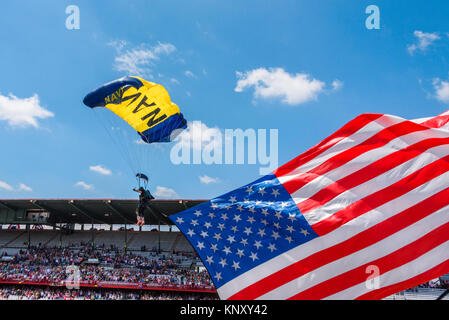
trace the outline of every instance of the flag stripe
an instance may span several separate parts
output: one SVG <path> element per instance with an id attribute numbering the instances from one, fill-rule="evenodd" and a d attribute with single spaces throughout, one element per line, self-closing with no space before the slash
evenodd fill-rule
<path id="1" fill-rule="evenodd" d="M 321 154 L 345 138 L 352 135 L 367 125 L 371 122 L 385 115 L 382 114 L 362 114 L 349 122 L 344 126 L 333 134 L 315 146 L 279 168 L 273 173 L 277 176 L 281 176 L 285 175 L 294 170 L 303 164 L 307 162 Z"/>
<path id="2" fill-rule="evenodd" d="M 449 267 L 449 259 L 443 262 L 424 272 L 416 276 L 403 281 L 398 283 L 393 284 L 389 286 L 380 288 L 367 293 L 355 298 L 359 300 L 368 300 L 381 299 L 388 296 L 401 291 L 411 288 L 426 282 L 429 279 L 434 279 L 438 277 L 442 274 L 448 273 Z M 442 261 L 441 260 L 440 256 L 437 256 L 438 261 Z M 447 252 L 449 252 L 449 248 L 447 248 Z"/>
<path id="3" fill-rule="evenodd" d="M 247 287 L 278 271 L 283 269 L 295 262 L 300 261 L 315 253 L 349 239 L 358 234 L 361 230 L 352 226 L 362 225 L 367 229 L 386 219 L 387 219 L 404 210 L 423 201 L 430 196 L 439 192 L 445 189 L 449 178 L 449 172 L 438 177 L 404 195 L 354 219 L 353 221 L 326 235 L 315 239 L 286 252 L 256 267 L 250 271 L 239 276 L 217 289 L 221 297 L 226 299 L 233 295 L 242 289 Z M 422 191 L 427 190 L 427 192 Z"/>
<path id="4" fill-rule="evenodd" d="M 293 193 L 317 177 L 325 174 L 343 165 L 353 159 L 368 151 L 382 147 L 391 141 L 407 134 L 428 129 L 426 126 L 405 120 L 405 121 L 395 124 L 380 131 L 373 136 L 357 145 L 334 156 L 308 172 L 301 174 L 290 180 L 283 182 L 284 186 L 288 193 Z"/>
<path id="5" fill-rule="evenodd" d="M 362 282 L 366 280 L 367 276 L 366 270 L 368 266 L 373 265 L 377 266 L 383 274 L 384 273 L 419 257 L 428 251 L 449 240 L 449 221 L 441 226 L 410 244 L 398 250 L 379 259 L 370 262 L 357 268 L 339 275 L 329 280 L 321 282 L 320 284 L 301 292 L 288 299 L 322 299 L 330 295 Z"/>
<path id="6" fill-rule="evenodd" d="M 371 245 L 385 238 L 445 206 L 449 204 L 449 187 L 392 217 L 379 223 L 371 228 L 367 229 L 348 239 L 323 250 L 317 252 L 276 272 L 247 287 L 233 295 L 228 299 L 254 299 L 278 287 L 326 264 L 339 259 Z"/>
<path id="7" fill-rule="evenodd" d="M 300 292 L 310 288 L 324 281 L 331 279 L 336 276 L 356 268 L 370 261 L 380 258 L 397 250 L 417 240 L 415 234 L 425 234 L 437 228 L 443 223 L 447 222 L 447 208 L 443 208 L 406 227 L 356 252 L 333 261 L 299 277 L 277 288 L 258 298 L 259 299 L 286 299 Z"/>
<path id="8" fill-rule="evenodd" d="M 446 156 L 416 171 L 388 187 L 367 196 L 362 199 L 335 213 L 329 217 L 312 225 L 312 227 L 317 234 L 323 235 L 334 230 L 343 224 L 389 201 L 398 197 L 444 173 L 449 170 L 449 156 Z"/>
<path id="9" fill-rule="evenodd" d="M 429 149 L 437 146 L 449 143 L 449 138 L 434 138 L 430 139 L 424 140 L 388 155 L 341 179 L 334 182 L 326 187 L 321 189 L 317 193 L 306 200 L 297 204 L 300 211 L 304 214 L 316 208 L 326 204 L 329 201 L 342 193 L 374 178 L 412 159 L 425 152 Z"/>
<path id="10" fill-rule="evenodd" d="M 306 213 L 304 215 L 308 222 L 312 225 L 331 216 L 335 213 L 360 200 L 368 195 L 379 191 L 399 181 L 419 169 L 434 162 L 443 157 L 449 155 L 449 147 L 444 145 L 432 149 L 405 163 L 397 167 L 393 170 L 387 172 L 365 183 L 359 185 L 340 194 L 335 198 L 331 200 L 324 205 Z"/>

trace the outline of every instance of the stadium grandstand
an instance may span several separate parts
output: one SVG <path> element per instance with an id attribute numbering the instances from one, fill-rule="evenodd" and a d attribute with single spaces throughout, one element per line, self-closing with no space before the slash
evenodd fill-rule
<path id="1" fill-rule="evenodd" d="M 88 200 L 74 199 L 22 199 L 18 200 L 0 200 L 0 300 L 169 300 L 180 299 L 184 300 L 219 299 L 214 286 L 203 264 L 188 241 L 170 220 L 165 217 L 202 203 L 205 200 L 153 200 L 145 212 L 145 226 L 137 228 L 135 212 L 138 200 L 93 199 Z M 449 283 L 448 275 L 386 298 L 392 300 L 434 300 L 444 292 Z"/>

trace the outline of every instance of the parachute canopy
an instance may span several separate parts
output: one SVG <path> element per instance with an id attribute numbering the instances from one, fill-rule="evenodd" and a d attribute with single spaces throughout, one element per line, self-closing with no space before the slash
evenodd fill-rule
<path id="1" fill-rule="evenodd" d="M 134 76 L 129 76 L 111 82 L 104 85 L 87 94 L 83 101 L 85 105 L 91 108 L 104 107 L 110 110 L 125 121 L 136 130 L 144 142 L 148 143 L 159 142 L 168 142 L 173 140 L 182 130 L 186 128 L 186 121 L 180 111 L 179 107 L 172 102 L 168 93 L 163 86 Z"/>
<path id="2" fill-rule="evenodd" d="M 136 176 L 137 178 L 142 180 L 146 182 L 148 182 L 149 179 L 148 178 L 145 174 L 141 173 L 137 173 Z"/>

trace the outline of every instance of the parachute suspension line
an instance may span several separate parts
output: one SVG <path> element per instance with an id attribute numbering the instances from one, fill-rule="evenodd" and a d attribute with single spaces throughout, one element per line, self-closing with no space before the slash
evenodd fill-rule
<path id="1" fill-rule="evenodd" d="M 127 155 L 123 147 L 119 141 L 121 139 L 116 139 L 111 133 L 109 129 L 107 127 L 104 120 L 102 118 L 98 113 L 97 115 L 98 110 L 94 110 L 95 117 L 96 117 L 98 121 L 102 126 L 105 131 L 106 131 L 112 142 L 120 153 L 124 161 L 133 174 L 136 174 L 136 170 L 133 166 L 129 154 Z M 109 119 L 109 123 L 112 128 L 114 125 Z"/>

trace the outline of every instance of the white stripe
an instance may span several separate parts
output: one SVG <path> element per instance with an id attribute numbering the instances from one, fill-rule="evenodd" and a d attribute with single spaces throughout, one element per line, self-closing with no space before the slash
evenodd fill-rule
<path id="1" fill-rule="evenodd" d="M 311 170 L 332 157 L 359 144 L 364 141 L 370 138 L 386 127 L 405 121 L 405 119 L 388 115 L 383 115 L 383 116 L 369 123 L 354 134 L 343 139 L 327 150 L 315 158 L 312 159 L 303 165 L 298 167 L 291 172 L 278 178 L 281 183 L 288 181 L 295 178 L 298 175 Z"/>
<path id="2" fill-rule="evenodd" d="M 325 265 L 293 280 L 260 297 L 259 299 L 266 300 L 277 300 L 290 298 L 296 294 L 330 279 L 383 257 L 417 240 L 418 238 L 439 227 L 447 221 L 447 216 L 449 208 L 446 207 L 438 211 L 374 244 L 345 257 Z"/>
<path id="3" fill-rule="evenodd" d="M 442 244 L 427 252 L 416 259 L 411 261 L 408 263 L 382 274 L 378 277 L 380 288 L 382 288 L 402 282 L 419 275 L 449 259 L 449 241 L 447 241 Z M 325 299 L 329 300 L 354 299 L 373 290 L 368 288 L 366 282 L 364 282 L 330 296 Z"/>
<path id="4" fill-rule="evenodd" d="M 423 140 L 431 138 L 449 138 L 449 132 L 444 129 L 427 129 L 429 130 L 415 132 L 397 138 L 391 141 L 387 144 L 381 147 L 366 152 L 343 165 L 335 169 L 325 173 L 325 175 L 318 176 L 313 180 L 295 192 L 294 191 L 291 195 L 295 202 L 298 203 L 308 199 L 325 187 L 351 174 L 384 157 Z"/>
<path id="5" fill-rule="evenodd" d="M 416 157 L 380 175 L 340 194 L 323 205 L 303 214 L 309 224 L 313 226 L 314 224 L 327 218 L 335 213 L 360 200 L 399 181 L 420 169 L 449 154 L 449 145 L 442 145 L 429 150 L 429 152 L 423 153 Z"/>
<path id="6" fill-rule="evenodd" d="M 282 269 L 315 253 L 337 244 L 350 238 L 363 231 L 359 226 L 363 226 L 363 229 L 367 229 L 376 224 L 416 204 L 446 188 L 449 177 L 449 171 L 413 190 L 408 193 L 389 202 L 352 220 L 339 228 L 323 236 L 314 239 L 290 250 L 238 276 L 217 289 L 221 299 L 226 299 L 252 284 Z"/>

